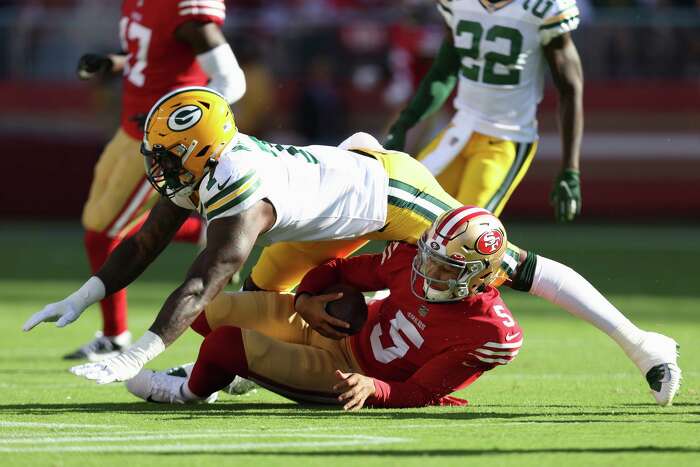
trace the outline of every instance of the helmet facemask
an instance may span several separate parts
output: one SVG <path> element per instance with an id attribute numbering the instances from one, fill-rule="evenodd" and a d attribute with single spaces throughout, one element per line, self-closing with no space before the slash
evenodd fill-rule
<path id="1" fill-rule="evenodd" d="M 418 250 L 412 265 L 412 276 L 413 292 L 420 298 L 430 302 L 443 302 L 458 301 L 468 296 L 480 292 L 484 287 L 475 287 L 473 291 L 469 291 L 469 283 L 488 267 L 488 261 L 482 260 L 469 261 L 459 255 L 454 255 L 450 257 L 443 256 L 427 247 L 424 238 L 418 240 Z M 420 294 L 417 293 L 416 287 L 420 289 Z M 417 279 L 422 278 L 422 285 Z"/>
<path id="2" fill-rule="evenodd" d="M 141 145 L 141 152 L 144 157 L 144 160 L 147 178 L 156 191 L 163 195 L 171 198 L 177 193 L 187 188 L 191 188 L 196 181 L 194 175 L 186 170 L 183 166 L 183 161 L 189 156 L 196 145 L 196 141 L 193 142 L 188 149 L 183 144 L 178 144 L 170 148 L 165 148 L 160 145 L 154 145 L 152 150 L 148 150 L 144 144 Z"/>

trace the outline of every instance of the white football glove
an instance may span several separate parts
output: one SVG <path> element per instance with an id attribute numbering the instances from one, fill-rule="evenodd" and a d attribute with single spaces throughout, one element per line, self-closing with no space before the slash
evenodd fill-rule
<path id="1" fill-rule="evenodd" d="M 66 326 L 79 318 L 82 313 L 91 305 L 101 300 L 105 295 L 105 287 L 102 281 L 98 277 L 93 276 L 78 290 L 63 300 L 46 306 L 40 311 L 32 315 L 23 325 L 23 331 L 29 331 L 41 322 L 56 322 L 56 327 L 62 327 Z"/>
<path id="2" fill-rule="evenodd" d="M 124 381 L 132 378 L 137 375 L 146 363 L 154 358 L 164 350 L 165 346 L 160 336 L 150 331 L 146 331 L 146 333 L 126 351 L 116 356 L 99 362 L 82 364 L 70 368 L 70 372 L 78 376 L 82 376 L 88 379 L 96 381 L 99 384 L 105 384 L 117 381 Z"/>

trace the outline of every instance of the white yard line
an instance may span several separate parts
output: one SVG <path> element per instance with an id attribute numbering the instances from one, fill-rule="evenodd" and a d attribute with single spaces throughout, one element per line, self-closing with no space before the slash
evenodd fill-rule
<path id="1" fill-rule="evenodd" d="M 0 427 L 15 427 L 38 428 L 49 428 L 53 429 L 72 428 L 94 428 L 98 429 L 111 430 L 115 428 L 127 428 L 127 425 L 112 425 L 90 424 L 55 423 L 27 422 L 20 422 L 0 421 Z"/>
<path id="2" fill-rule="evenodd" d="M 26 444 L 41 443 L 45 444 L 110 442 L 141 441 L 190 439 L 205 438 L 211 437 L 214 433 L 198 433 L 154 433 L 137 435 L 119 436 L 91 436 L 27 437 L 23 439 L 18 438 L 12 439 L 0 439 L 0 444 Z M 318 439 L 347 439 L 354 440 L 359 439 L 374 440 L 376 437 L 364 435 L 328 434 L 308 434 L 274 432 L 268 433 L 237 433 L 217 432 L 217 438 L 258 438 L 262 436 L 269 438 L 295 438 Z"/>
<path id="3" fill-rule="evenodd" d="M 0 447 L 0 452 L 17 453 L 58 452 L 177 452 L 200 451 L 235 451 L 259 449 L 302 448 L 323 448 L 353 446 L 363 446 L 385 444 L 404 443 L 412 440 L 405 438 L 369 436 L 363 435 L 285 434 L 270 432 L 263 435 L 269 438 L 289 438 L 293 437 L 317 439 L 313 441 L 252 442 L 217 444 L 162 444 L 136 444 L 92 446 L 82 445 L 73 446 L 7 447 Z M 259 437 L 264 433 L 256 433 L 233 435 L 220 432 L 220 436 L 227 436 L 240 438 Z M 152 439 L 180 439 L 200 437 L 203 436 L 183 435 L 179 437 L 175 435 Z M 47 442 L 39 438 L 34 438 L 33 442 Z M 84 438 L 72 438 L 76 440 L 84 440 Z M 122 437 L 119 441 L 129 441 Z M 67 440 L 62 442 L 72 442 Z"/>

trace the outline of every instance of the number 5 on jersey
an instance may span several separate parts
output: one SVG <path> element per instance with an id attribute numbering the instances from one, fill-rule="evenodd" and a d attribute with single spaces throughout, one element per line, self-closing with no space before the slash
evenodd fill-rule
<path id="1" fill-rule="evenodd" d="M 380 338 L 382 334 L 381 323 L 375 324 L 370 336 L 371 347 L 376 360 L 382 363 L 388 363 L 398 358 L 403 358 L 410 349 L 409 345 L 399 333 L 400 330 L 406 338 L 418 349 L 423 345 L 424 340 L 414 325 L 407 319 L 400 309 L 390 323 L 389 333 L 394 345 L 385 348 L 381 342 Z"/>

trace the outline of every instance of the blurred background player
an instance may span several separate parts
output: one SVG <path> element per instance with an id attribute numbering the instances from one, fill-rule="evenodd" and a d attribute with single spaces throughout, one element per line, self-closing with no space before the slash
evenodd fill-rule
<path id="1" fill-rule="evenodd" d="M 183 86 L 207 84 L 218 91 L 231 103 L 241 98 L 247 89 L 244 75 L 220 28 L 225 18 L 224 0 L 169 0 L 157 2 L 140 0 L 123 0 L 119 25 L 122 53 L 108 55 L 84 54 L 79 61 L 78 74 L 81 79 L 90 79 L 99 75 L 120 74 L 123 78 L 121 125 L 102 153 L 96 166 L 88 200 L 83 208 L 82 221 L 85 231 L 85 246 L 92 271 L 97 271 L 123 237 L 135 231 L 157 197 L 146 179 L 143 169 L 143 158 L 139 153 L 145 116 L 155 102 L 166 92 Z M 130 344 L 131 338 L 127 325 L 127 299 L 125 288 L 100 301 L 104 328 L 94 339 L 63 358 L 96 360 L 114 355 Z M 200 238 L 202 223 L 199 217 L 193 216 L 185 223 L 175 236 L 176 240 L 197 243 Z"/>
<path id="2" fill-rule="evenodd" d="M 421 82 L 417 92 L 388 131 L 386 148 L 403 150 L 407 131 L 418 122 L 440 109 L 458 81 L 457 94 L 453 102 L 456 112 L 448 126 L 417 155 L 447 191 L 462 203 L 482 206 L 499 215 L 527 171 L 537 149 L 537 106 L 543 96 L 544 62 L 548 64 L 559 95 L 559 128 L 561 136 L 562 167 L 550 195 L 558 221 L 571 221 L 580 211 L 579 156 L 583 125 L 583 76 L 578 52 L 569 33 L 579 25 L 579 12 L 575 0 L 537 1 L 437 0 L 437 7 L 450 29 L 430 69 Z"/>
<path id="3" fill-rule="evenodd" d="M 266 388 L 297 401 L 339 404 L 346 410 L 358 410 L 365 405 L 380 407 L 417 407 L 429 405 L 465 405 L 467 401 L 448 395 L 471 384 L 485 372 L 508 363 L 518 354 L 523 341 L 523 333 L 492 284 L 497 280 L 501 262 L 507 251 L 506 231 L 500 221 L 484 209 L 471 209 L 473 215 L 461 216 L 468 208 L 459 208 L 442 214 L 422 236 L 417 246 L 401 242 L 391 242 L 383 253 L 331 260 L 308 271 L 295 294 L 272 292 L 223 293 L 201 313 L 192 327 L 206 337 L 189 378 L 144 369 L 126 385 L 129 391 L 144 400 L 173 403 L 208 401 L 237 376 L 253 379 Z M 338 298 L 337 294 L 322 294 L 330 285 L 345 282 L 365 292 L 389 288 L 391 297 L 370 302 L 367 322 L 356 335 L 330 338 L 310 328 L 303 316 L 323 310 L 328 301 Z"/>

